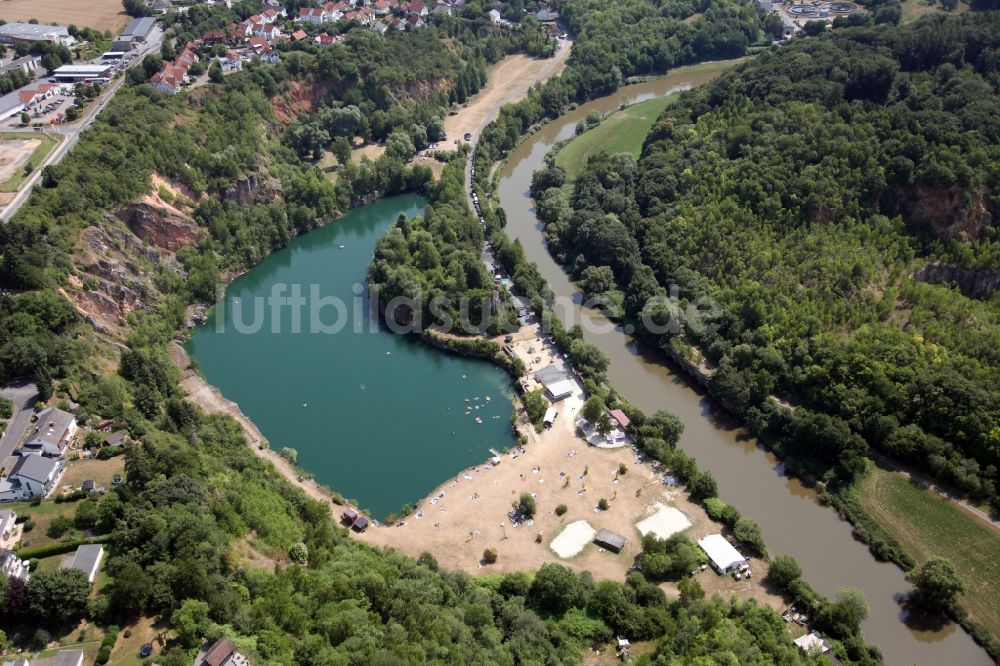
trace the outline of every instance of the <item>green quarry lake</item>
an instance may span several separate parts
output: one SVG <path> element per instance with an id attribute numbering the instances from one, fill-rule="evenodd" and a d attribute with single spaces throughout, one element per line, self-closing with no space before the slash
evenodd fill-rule
<path id="1" fill-rule="evenodd" d="M 512 386 L 506 373 L 490 364 L 437 351 L 408 336 L 397 335 L 369 320 L 364 280 L 377 241 L 400 215 L 421 215 L 426 201 L 417 195 L 387 197 L 350 212 L 341 219 L 295 239 L 227 286 L 222 307 L 213 308 L 205 324 L 195 328 L 187 347 L 206 379 L 237 405 L 255 423 L 276 451 L 285 446 L 297 449 L 299 466 L 315 475 L 316 480 L 351 499 L 378 519 L 420 499 L 449 477 L 490 457 L 489 448 L 503 449 L 515 444 L 510 424 Z M 346 304 L 345 325 L 339 332 L 317 332 L 311 324 L 316 295 L 326 299 L 334 296 Z M 282 288 L 287 296 L 297 287 L 307 302 L 299 310 L 299 327 L 296 333 L 294 307 L 273 308 L 267 298 Z M 339 313 L 330 305 L 319 310 L 321 324 L 334 329 Z M 363 323 L 363 332 L 355 332 L 356 325 Z"/>

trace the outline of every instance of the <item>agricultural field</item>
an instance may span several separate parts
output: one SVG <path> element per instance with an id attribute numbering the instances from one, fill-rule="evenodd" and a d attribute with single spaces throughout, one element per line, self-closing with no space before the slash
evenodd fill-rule
<path id="1" fill-rule="evenodd" d="M 996 554 L 1000 552 L 1000 532 L 968 514 L 936 494 L 920 488 L 901 474 L 877 468 L 865 479 L 859 498 L 866 511 L 920 563 L 933 556 L 942 556 L 952 561 L 969 587 L 961 601 L 974 620 L 983 625 L 995 636 L 1000 636 L 1000 606 L 995 602 L 1000 596 L 1000 569 L 996 565 Z"/>
<path id="2" fill-rule="evenodd" d="M 677 95 L 673 94 L 640 102 L 610 115 L 603 120 L 600 125 L 576 137 L 561 149 L 556 158 L 557 164 L 565 170 L 570 179 L 575 178 L 586 164 L 589 157 L 602 151 L 610 154 L 627 152 L 638 158 L 646 135 L 664 109 L 676 99 Z"/>
<path id="3" fill-rule="evenodd" d="M 0 0 L 0 18 L 8 22 L 25 22 L 33 18 L 44 24 L 54 23 L 64 26 L 73 25 L 116 33 L 126 25 L 130 18 L 124 13 L 121 0 Z"/>
<path id="4" fill-rule="evenodd" d="M 0 133 L 0 192 L 16 192 L 28 176 L 42 163 L 57 144 L 60 139 L 54 136 L 42 132 L 30 133 L 10 133 Z M 26 169 L 30 164 L 30 170 Z"/>

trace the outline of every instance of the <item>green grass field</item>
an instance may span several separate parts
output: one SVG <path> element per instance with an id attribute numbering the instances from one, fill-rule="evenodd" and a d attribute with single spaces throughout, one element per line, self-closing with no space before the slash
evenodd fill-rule
<path id="1" fill-rule="evenodd" d="M 665 108 L 676 100 L 677 94 L 666 96 L 643 101 L 611 114 L 597 127 L 582 134 L 572 140 L 561 149 L 556 158 L 557 165 L 565 169 L 570 179 L 575 178 L 585 165 L 589 157 L 602 151 L 611 154 L 627 152 L 638 158 L 646 135 Z"/>
<path id="2" fill-rule="evenodd" d="M 32 139 L 40 140 L 41 144 L 36 148 L 26 164 L 31 164 L 31 172 L 25 173 L 23 167 L 18 169 L 16 174 L 6 182 L 0 183 L 0 192 L 16 192 L 28 176 L 45 160 L 61 139 L 55 136 L 41 132 L 26 133 L 9 132 L 0 134 L 0 141 Z"/>
<path id="3" fill-rule="evenodd" d="M 924 15 L 931 13 L 946 13 L 939 2 L 928 2 L 928 0 L 902 0 L 902 23 L 907 23 L 918 19 Z M 957 9 L 953 13 L 968 11 L 969 7 L 968 2 L 960 1 Z"/>
<path id="4" fill-rule="evenodd" d="M 984 523 L 937 495 L 913 484 L 903 475 L 876 468 L 862 485 L 860 499 L 866 511 L 894 537 L 920 563 L 933 556 L 942 556 L 952 561 L 967 584 L 968 590 L 961 602 L 976 622 L 983 625 L 995 636 L 1000 636 L 1000 569 L 995 561 L 1000 549 L 1000 532 Z"/>

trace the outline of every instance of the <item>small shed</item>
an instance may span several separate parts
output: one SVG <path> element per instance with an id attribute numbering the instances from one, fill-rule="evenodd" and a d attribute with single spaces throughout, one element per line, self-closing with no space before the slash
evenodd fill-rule
<path id="1" fill-rule="evenodd" d="M 744 556 L 720 534 L 711 534 L 698 541 L 698 545 L 702 548 L 707 555 L 713 567 L 718 573 L 723 574 L 740 566 L 745 562 Z"/>
<path id="2" fill-rule="evenodd" d="M 546 411 L 543 420 L 543 424 L 547 427 L 551 427 L 555 420 L 558 415 L 558 411 L 553 407 L 549 407 Z"/>
<path id="3" fill-rule="evenodd" d="M 359 515 L 352 525 L 353 529 L 358 532 L 363 532 L 369 525 L 369 521 L 364 515 Z"/>
<path id="4" fill-rule="evenodd" d="M 102 440 L 102 444 L 105 446 L 116 446 L 124 444 L 126 436 L 124 432 L 118 431 L 106 435 Z"/>
<path id="5" fill-rule="evenodd" d="M 96 485 L 95 481 L 91 480 L 85 480 L 81 485 L 81 490 L 85 492 L 92 492 L 96 489 Z"/>
<path id="6" fill-rule="evenodd" d="M 359 513 L 353 508 L 349 508 L 343 512 L 342 516 L 342 520 L 349 524 L 354 524 L 359 517 Z"/>
<path id="7" fill-rule="evenodd" d="M 594 543 L 602 547 L 615 553 L 620 553 L 627 543 L 628 539 L 623 536 L 606 529 L 600 529 L 594 539 Z"/>
<path id="8" fill-rule="evenodd" d="M 623 428 L 627 428 L 630 424 L 630 420 L 624 412 L 620 409 L 614 409 L 610 411 L 610 414 L 615 421 Z"/>

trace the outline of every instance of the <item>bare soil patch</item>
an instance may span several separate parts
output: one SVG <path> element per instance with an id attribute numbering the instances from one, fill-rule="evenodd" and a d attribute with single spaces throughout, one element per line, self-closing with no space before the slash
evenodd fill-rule
<path id="1" fill-rule="evenodd" d="M 462 139 L 466 133 L 472 134 L 474 143 L 480 130 L 495 118 L 501 106 L 520 100 L 534 84 L 557 74 L 563 69 L 570 52 L 570 41 L 560 40 L 558 50 L 554 57 L 544 60 L 532 58 L 523 54 L 508 56 L 490 67 L 487 72 L 487 85 L 465 105 L 459 108 L 456 114 L 447 116 L 445 120 L 445 129 L 450 143 Z"/>
<path id="2" fill-rule="evenodd" d="M 0 183 L 5 183 L 13 179 L 28 161 L 33 153 L 41 144 L 41 140 L 33 138 L 11 139 L 0 142 Z"/>

